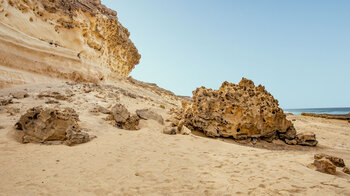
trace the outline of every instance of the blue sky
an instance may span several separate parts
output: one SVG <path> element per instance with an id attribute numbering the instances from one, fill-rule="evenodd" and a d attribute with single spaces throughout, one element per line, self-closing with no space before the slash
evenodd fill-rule
<path id="1" fill-rule="evenodd" d="M 281 108 L 343 107 L 350 107 L 350 0 L 284 0 L 136 0 L 101 0 L 106 6 L 117 11 L 119 20 L 131 33 L 130 37 L 142 55 L 140 63 L 131 73 L 134 78 L 148 82 L 153 82 L 180 95 L 192 95 L 192 91 L 201 86 L 218 89 L 223 81 L 238 83 L 242 77 L 252 79 L 255 83 L 264 85 L 280 103 Z"/>

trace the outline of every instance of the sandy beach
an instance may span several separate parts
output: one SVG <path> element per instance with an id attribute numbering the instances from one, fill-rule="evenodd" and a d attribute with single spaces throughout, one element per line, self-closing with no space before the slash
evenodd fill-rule
<path id="1" fill-rule="evenodd" d="M 294 19 L 297 12 L 293 9 L 290 16 L 267 17 L 274 20 L 270 23 L 260 23 L 261 17 L 258 13 L 262 6 L 242 5 L 238 7 L 221 2 L 211 6 L 199 0 L 192 7 L 187 5 L 168 6 L 162 5 L 162 15 L 146 20 L 154 12 L 142 7 L 143 12 L 135 16 L 139 23 L 129 23 L 133 30 L 139 24 L 143 31 L 133 34 L 142 47 L 144 65 L 155 68 L 141 73 L 154 80 L 156 76 L 169 86 L 177 86 L 179 92 L 192 92 L 192 96 L 180 96 L 155 84 L 139 81 L 129 76 L 141 59 L 141 55 L 131 39 L 129 30 L 119 22 L 117 12 L 105 6 L 98 0 L 51 1 L 43 0 L 1 0 L 0 5 L 0 196 L 4 196 L 131 195 L 283 195 L 350 195 L 350 175 L 342 171 L 345 165 L 335 167 L 330 159 L 321 156 L 323 163 L 333 171 L 333 175 L 316 171 L 315 154 L 322 153 L 337 157 L 350 167 L 350 124 L 347 120 L 327 119 L 308 116 L 285 114 L 275 96 L 286 98 L 280 103 L 304 104 L 299 100 L 305 97 L 305 105 L 321 98 L 316 94 L 308 97 L 311 88 L 322 95 L 335 96 L 323 98 L 334 101 L 347 96 L 338 93 L 347 91 L 340 86 L 348 83 L 332 79 L 331 75 L 342 77 L 325 69 L 322 62 L 332 62 L 332 71 L 345 70 L 333 67 L 334 59 L 347 63 L 338 56 L 330 56 L 330 61 L 325 49 L 329 48 L 337 55 L 349 53 L 336 51 L 337 45 L 318 47 L 319 40 L 310 41 L 319 48 L 309 48 L 300 44 L 308 42 L 306 34 L 313 38 L 326 31 L 327 36 L 318 38 L 323 41 L 338 36 L 333 20 L 327 30 L 315 30 L 316 36 L 305 27 L 323 26 L 326 21 L 322 19 L 322 25 L 306 24 L 288 29 L 282 25 L 300 23 L 283 21 L 288 18 Z M 325 90 L 330 88 L 317 80 L 301 80 L 303 75 L 327 78 L 332 90 L 339 88 L 339 92 Z M 263 16 L 292 7 L 284 4 L 280 10 L 264 4 Z M 317 71 L 324 71 L 328 77 L 319 75 L 315 68 L 304 68 L 306 64 L 317 65 Z M 337 36 L 328 36 L 328 29 L 334 30 Z M 321 48 L 322 59 L 313 53 Z M 179 14 L 179 10 L 189 13 L 183 18 Z M 218 83 L 222 83 L 221 88 L 210 89 Z M 290 45 L 285 41 L 291 31 Z M 243 79 L 237 84 L 230 83 L 239 78 Z M 155 19 L 164 19 L 164 26 Z M 207 12 L 203 15 L 197 14 L 197 10 Z M 200 10 L 200 5 L 211 11 Z M 268 7 L 274 8 L 273 12 L 266 11 Z M 276 24 L 276 30 L 267 31 Z M 302 31 L 301 37 L 292 37 Z M 222 6 L 215 13 L 212 9 Z M 304 9 L 309 13 L 311 6 Z M 170 7 L 173 13 L 166 13 Z M 321 10 L 322 17 L 327 16 Z"/>
<path id="2" fill-rule="evenodd" d="M 112 99 L 97 96 L 96 92 L 80 94 L 80 89 L 74 87 L 72 101 L 60 101 L 61 105 L 75 108 L 79 112 L 81 126 L 89 129 L 89 133 L 98 137 L 87 143 L 71 147 L 62 145 L 22 144 L 13 137 L 14 127 L 20 116 L 27 109 L 36 105 L 44 104 L 45 99 L 38 99 L 37 94 L 41 91 L 53 89 L 58 90 L 72 87 L 64 83 L 58 84 L 32 85 L 0 90 L 1 95 L 26 89 L 30 97 L 17 100 L 12 104 L 2 108 L 0 126 L 0 147 L 1 179 L 0 183 L 1 195 L 167 195 L 327 195 L 350 195 L 350 176 L 339 171 L 335 176 L 318 172 L 308 168 L 308 164 L 312 163 L 314 153 L 326 153 L 337 156 L 342 157 L 346 163 L 350 163 L 350 125 L 347 121 L 333 120 L 301 116 L 288 115 L 288 119 L 293 122 L 298 132 L 312 131 L 316 133 L 319 143 L 317 147 L 290 146 L 279 142 L 274 143 L 260 142 L 256 145 L 250 144 L 242 144 L 235 142 L 231 139 L 214 139 L 206 137 L 198 133 L 193 133 L 189 135 L 167 135 L 162 133 L 163 126 L 152 120 L 141 120 L 139 131 L 129 131 L 117 128 L 102 119 L 106 116 L 102 114 L 95 115 L 89 112 L 93 104 L 107 105 L 113 103 Z M 135 99 L 122 95 L 120 101 L 131 111 L 140 108 L 151 108 L 157 111 L 165 117 L 167 109 L 179 103 L 145 89 L 122 82 L 118 86 L 128 91 L 140 95 L 146 95 L 155 101 L 149 102 L 139 98 Z M 17 108 L 21 111 L 13 116 L 7 112 L 9 108 Z M 159 108 L 160 104 L 164 105 L 166 109 Z"/>

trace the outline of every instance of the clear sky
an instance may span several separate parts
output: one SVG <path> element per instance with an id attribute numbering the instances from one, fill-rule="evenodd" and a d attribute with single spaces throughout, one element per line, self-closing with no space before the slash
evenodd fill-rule
<path id="1" fill-rule="evenodd" d="M 119 20 L 131 33 L 130 37 L 142 55 L 140 63 L 131 73 L 134 78 L 148 82 L 153 82 L 180 95 L 192 95 L 192 91 L 198 87 L 205 86 L 209 88 L 218 89 L 223 81 L 238 83 L 242 77 L 252 79 L 255 83 L 264 85 L 279 101 L 282 108 L 341 107 L 350 107 L 350 0 L 210 0 L 103 0 L 104 5 L 117 11 Z"/>

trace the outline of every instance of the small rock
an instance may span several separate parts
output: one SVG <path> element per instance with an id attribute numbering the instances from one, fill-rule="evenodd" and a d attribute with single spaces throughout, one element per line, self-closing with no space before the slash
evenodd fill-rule
<path id="1" fill-rule="evenodd" d="M 342 170 L 343 172 L 350 175 L 350 169 L 348 167 L 344 167 Z"/>
<path id="2" fill-rule="evenodd" d="M 129 112 L 124 105 L 120 104 L 116 104 L 112 109 L 111 112 L 115 121 L 118 122 L 124 122 L 130 117 L 130 113 Z"/>
<path id="3" fill-rule="evenodd" d="M 187 126 L 182 126 L 182 128 L 180 132 L 180 134 L 184 135 L 188 135 L 191 134 L 191 130 L 186 127 Z"/>
<path id="4" fill-rule="evenodd" d="M 22 99 L 30 96 L 29 95 L 27 92 L 23 91 L 19 91 L 17 92 L 10 93 L 11 96 L 16 99 Z"/>
<path id="5" fill-rule="evenodd" d="M 321 159 L 315 159 L 313 164 L 316 168 L 317 169 L 315 170 L 320 172 L 334 175 L 336 172 L 336 166 L 332 164 L 333 163 L 328 160 L 328 159 L 323 158 Z"/>
<path id="6" fill-rule="evenodd" d="M 345 164 L 343 159 L 341 158 L 329 155 L 327 155 L 322 153 L 320 154 L 316 154 L 314 155 L 314 159 L 318 159 L 316 160 L 320 159 L 325 158 L 332 162 L 336 167 L 345 167 Z"/>
<path id="7" fill-rule="evenodd" d="M 156 121 L 163 125 L 164 124 L 164 120 L 163 120 L 162 116 L 148 109 L 143 109 L 139 110 L 136 110 L 136 114 L 142 119 L 148 120 L 149 119 L 155 120 Z"/>
<path id="8" fill-rule="evenodd" d="M 137 130 L 139 129 L 138 125 L 139 125 L 140 118 L 136 115 L 131 115 L 124 105 L 120 104 L 116 104 L 112 109 L 111 111 L 111 115 L 115 121 L 118 128 L 129 130 Z"/>
<path id="9" fill-rule="evenodd" d="M 11 115 L 12 116 L 16 115 L 20 113 L 20 108 L 16 108 L 10 107 L 8 108 L 7 109 L 7 113 Z"/>
<path id="10" fill-rule="evenodd" d="M 74 96 L 73 92 L 70 90 L 66 90 L 61 92 L 55 91 L 43 91 L 39 93 L 38 97 L 41 98 L 47 97 L 49 98 L 53 98 L 59 100 L 67 100 L 71 97 Z"/>
<path id="11" fill-rule="evenodd" d="M 296 140 L 298 145 L 311 146 L 316 146 L 318 142 L 316 139 L 316 137 L 314 133 L 312 132 L 307 132 L 303 133 L 298 133 L 296 136 Z"/>
<path id="12" fill-rule="evenodd" d="M 295 139 L 290 140 L 286 139 L 285 138 L 285 143 L 289 145 L 297 145 L 297 140 Z"/>
<path id="13" fill-rule="evenodd" d="M 172 135 L 176 135 L 177 131 L 178 130 L 174 127 L 166 127 L 163 129 L 163 133 L 166 134 Z"/>
<path id="14" fill-rule="evenodd" d="M 105 108 L 106 107 L 98 106 L 98 111 L 104 114 L 111 114 L 111 111 Z"/>
<path id="15" fill-rule="evenodd" d="M 59 101 L 52 99 L 47 99 L 49 100 L 45 101 L 45 104 L 58 104 L 59 102 Z"/>
<path id="16" fill-rule="evenodd" d="M 0 97 L 0 106 L 5 106 L 13 103 L 12 98 L 6 97 Z"/>

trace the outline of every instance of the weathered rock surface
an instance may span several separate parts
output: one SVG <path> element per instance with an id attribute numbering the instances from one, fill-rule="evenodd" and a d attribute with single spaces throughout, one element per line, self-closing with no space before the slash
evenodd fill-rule
<path id="1" fill-rule="evenodd" d="M 350 174 L 349 168 L 345 167 L 345 163 L 343 159 L 338 157 L 333 156 L 321 153 L 319 154 L 315 154 L 314 157 L 314 162 L 310 165 L 317 171 L 324 173 L 335 175 L 336 173 L 336 168 L 338 167 L 343 168 L 342 171 L 347 174 Z"/>
<path id="2" fill-rule="evenodd" d="M 136 110 L 136 114 L 142 119 L 148 120 L 149 119 L 155 120 L 156 121 L 160 123 L 160 124 L 164 124 L 164 121 L 162 116 L 149 109 L 143 109 L 139 110 Z"/>
<path id="3" fill-rule="evenodd" d="M 338 157 L 333 156 L 321 153 L 322 154 L 316 154 L 314 155 L 314 159 L 318 160 L 323 158 L 327 159 L 333 163 L 331 164 L 333 164 L 337 167 L 345 167 L 345 164 L 343 159 Z"/>
<path id="4" fill-rule="evenodd" d="M 350 175 L 350 169 L 348 167 L 344 167 L 342 170 L 343 172 L 349 175 Z"/>
<path id="5" fill-rule="evenodd" d="M 34 142 L 35 143 L 44 143 L 48 144 L 52 142 L 59 141 L 68 145 L 72 145 L 84 143 L 90 141 L 90 136 L 86 133 L 81 131 L 81 129 L 78 124 L 79 117 L 77 113 L 71 108 L 55 109 L 57 108 L 44 108 L 39 106 L 28 110 L 26 114 L 22 115 L 16 125 L 17 132 L 20 137 L 20 141 L 24 143 Z"/>
<path id="6" fill-rule="evenodd" d="M 5 106 L 13 103 L 13 102 L 12 98 L 8 97 L 0 97 L 0 106 Z"/>
<path id="7" fill-rule="evenodd" d="M 12 84 L 21 84 L 39 81 L 43 82 L 48 78 L 42 77 L 32 77 L 28 72 L 37 75 L 83 82 L 97 82 L 103 80 L 115 80 L 116 76 L 126 77 L 139 62 L 141 56 L 137 49 L 129 38 L 130 34 L 128 30 L 120 24 L 117 17 L 117 13 L 103 5 L 99 0 L 6 0 L 0 2 L 0 60 L 1 64 L 0 69 L 0 73 L 7 77 L 0 77 L 0 89 Z"/>
<path id="8" fill-rule="evenodd" d="M 16 99 L 21 99 L 29 97 L 29 94 L 27 92 L 23 91 L 17 91 L 19 92 L 15 92 L 11 93 L 11 96 Z"/>
<path id="9" fill-rule="evenodd" d="M 321 114 L 307 113 L 303 113 L 300 115 L 314 117 L 322 118 L 331 119 L 346 120 L 350 120 L 350 113 L 348 114 L 342 115 L 326 114 Z"/>
<path id="10" fill-rule="evenodd" d="M 307 132 L 303 133 L 298 133 L 296 136 L 296 140 L 297 144 L 307 146 L 316 146 L 318 142 L 316 139 L 316 135 L 314 133 L 310 132 Z"/>
<path id="11" fill-rule="evenodd" d="M 112 108 L 111 113 L 112 119 L 115 120 L 116 124 L 117 127 L 122 129 L 131 130 L 137 130 L 139 129 L 138 125 L 139 125 L 140 118 L 136 115 L 131 115 L 124 105 L 120 104 L 117 104 Z"/>
<path id="12" fill-rule="evenodd" d="M 226 82 L 223 83 L 219 90 L 214 90 L 203 87 L 197 88 L 193 93 L 193 103 L 184 101 L 181 110 L 172 110 L 173 118 L 170 120 L 176 127 L 182 119 L 183 124 L 192 130 L 196 130 L 204 132 L 207 136 L 214 137 L 232 137 L 235 139 L 260 138 L 269 141 L 276 139 L 280 139 L 284 141 L 296 140 L 293 142 L 305 145 L 316 145 L 317 141 L 312 143 L 307 140 L 303 140 L 303 138 L 297 139 L 296 131 L 291 121 L 287 120 L 285 115 L 282 109 L 278 107 L 278 102 L 262 85 L 257 86 L 250 80 L 243 78 L 238 85 Z"/>
<path id="13" fill-rule="evenodd" d="M 182 127 L 181 125 L 177 126 L 165 126 L 163 129 L 163 133 L 166 134 L 173 135 L 180 134 L 185 135 L 189 135 L 191 134 L 191 130 L 182 124 Z"/>
<path id="14" fill-rule="evenodd" d="M 74 94 L 71 90 L 67 90 L 63 91 L 43 91 L 38 94 L 38 98 L 45 98 L 43 97 L 49 98 L 53 98 L 59 100 L 67 100 L 71 97 L 75 95 Z"/>
<path id="15" fill-rule="evenodd" d="M 169 127 L 167 126 L 163 128 L 163 132 L 164 134 L 175 135 L 177 134 L 177 128 L 175 127 Z"/>
<path id="16" fill-rule="evenodd" d="M 334 175 L 336 174 L 336 166 L 332 164 L 332 162 L 327 159 L 323 158 L 321 159 L 315 159 L 313 164 L 316 168 L 317 169 L 315 170 L 320 172 L 329 174 Z"/>

